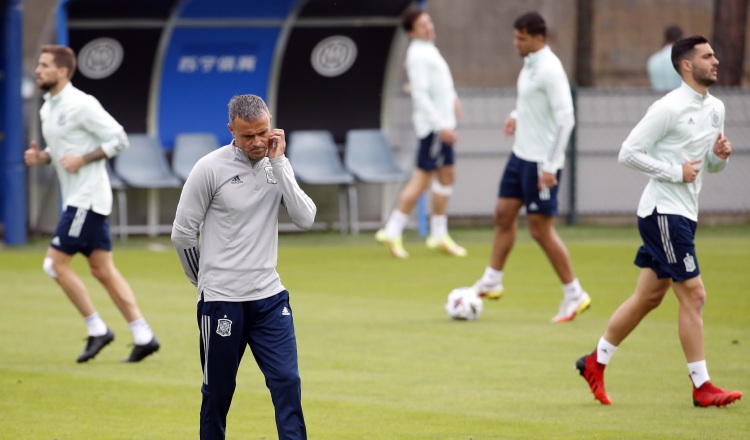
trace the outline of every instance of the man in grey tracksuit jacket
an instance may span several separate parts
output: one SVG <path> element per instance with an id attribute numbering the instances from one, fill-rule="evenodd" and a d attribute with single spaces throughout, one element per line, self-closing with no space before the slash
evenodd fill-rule
<path id="1" fill-rule="evenodd" d="M 301 392 L 295 335 L 289 296 L 277 272 L 278 219 L 279 207 L 284 205 L 295 225 L 302 229 L 311 228 L 316 212 L 316 205 L 298 186 L 288 160 L 284 155 L 286 145 L 283 129 L 271 129 L 271 116 L 263 100 L 255 95 L 238 95 L 230 101 L 228 127 L 234 138 L 232 143 L 214 151 L 197 162 L 184 185 L 176 213 L 171 237 L 186 275 L 197 288 L 198 296 L 197 314 L 200 331 L 200 350 L 203 373 L 200 439 L 224 439 L 227 415 L 235 388 L 237 371 L 246 346 L 250 346 L 252 353 L 265 377 L 275 409 L 279 439 L 307 439 L 301 404 Z"/>

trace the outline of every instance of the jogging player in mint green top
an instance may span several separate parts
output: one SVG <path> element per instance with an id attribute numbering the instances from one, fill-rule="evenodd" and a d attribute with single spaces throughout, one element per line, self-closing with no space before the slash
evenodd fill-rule
<path id="1" fill-rule="evenodd" d="M 604 386 L 604 370 L 616 350 L 647 314 L 658 306 L 671 286 L 679 302 L 678 332 L 692 385 L 694 406 L 724 406 L 741 398 L 742 392 L 724 390 L 713 385 L 710 380 L 705 359 L 702 314 L 707 295 L 701 276 L 694 241 L 698 218 L 698 198 L 705 174 L 723 171 L 732 151 L 732 145 L 724 135 L 725 108 L 723 103 L 707 91 L 716 82 L 719 63 L 706 39 L 700 36 L 693 36 L 676 41 L 672 48 L 672 62 L 682 79 L 682 85 L 654 103 L 623 143 L 618 162 L 651 177 L 641 197 L 637 212 L 639 230 L 643 243 L 635 256 L 635 265 L 641 269 L 634 293 L 614 312 L 594 352 L 579 359 L 575 365 L 587 382 L 595 398 L 605 405 L 612 404 Z"/>
<path id="2" fill-rule="evenodd" d="M 35 72 L 38 86 L 45 91 L 45 101 L 40 110 L 41 126 L 46 148 L 41 150 L 34 140 L 24 154 L 25 165 L 32 167 L 43 164 L 54 166 L 59 181 L 63 211 L 47 251 L 43 264 L 43 271 L 56 281 L 84 319 L 88 334 L 86 346 L 76 360 L 80 363 L 87 362 L 97 356 L 102 349 L 114 341 L 115 335 L 99 314 L 84 283 L 72 269 L 71 261 L 78 252 L 84 255 L 93 275 L 104 287 L 120 313 L 127 321 L 133 336 L 134 347 L 124 362 L 139 362 L 159 350 L 160 344 L 139 308 L 132 288 L 114 264 L 110 231 L 107 218 L 112 208 L 112 191 L 104 162 L 129 147 L 128 139 L 123 127 L 105 110 L 96 98 L 74 87 L 71 81 L 76 68 L 76 56 L 71 48 L 59 45 L 43 45 Z"/>

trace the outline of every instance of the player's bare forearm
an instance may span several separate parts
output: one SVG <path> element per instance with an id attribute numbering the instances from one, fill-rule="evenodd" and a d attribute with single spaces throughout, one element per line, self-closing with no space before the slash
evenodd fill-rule
<path id="1" fill-rule="evenodd" d="M 100 147 L 92 151 L 81 156 L 65 156 L 59 159 L 64 167 L 68 172 L 75 173 L 83 166 L 102 159 L 106 158 L 106 155 L 101 147 Z"/>
<path id="2" fill-rule="evenodd" d="M 106 155 L 101 147 L 98 148 L 90 152 L 85 154 L 82 157 L 85 165 L 99 160 L 105 159 Z"/>

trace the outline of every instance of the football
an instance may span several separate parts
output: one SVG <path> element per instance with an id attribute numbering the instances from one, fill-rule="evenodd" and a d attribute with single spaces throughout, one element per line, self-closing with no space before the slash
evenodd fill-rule
<path id="1" fill-rule="evenodd" d="M 474 289 L 469 287 L 460 287 L 451 291 L 446 300 L 445 309 L 451 319 L 458 320 L 474 320 L 479 317 L 483 309 L 483 302 Z"/>

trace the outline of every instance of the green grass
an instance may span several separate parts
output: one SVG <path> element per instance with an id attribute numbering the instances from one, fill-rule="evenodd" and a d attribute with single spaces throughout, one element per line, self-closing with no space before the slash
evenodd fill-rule
<path id="1" fill-rule="evenodd" d="M 442 308 L 450 289 L 470 284 L 480 275 L 490 255 L 491 229 L 455 229 L 452 235 L 470 251 L 466 259 L 451 258 L 428 251 L 413 232 L 405 237 L 411 259 L 393 261 L 368 233 L 355 238 L 331 233 L 290 234 L 281 236 L 279 273 L 291 294 L 298 337 L 305 415 L 311 440 L 404 439 L 743 439 L 750 433 L 750 402 L 743 400 L 726 408 L 693 408 L 685 362 L 677 335 L 677 303 L 672 293 L 623 344 L 607 370 L 607 389 L 615 404 L 606 407 L 596 403 L 573 366 L 577 357 L 592 350 L 616 307 L 632 292 L 638 271 L 631 263 L 639 241 L 634 227 L 560 227 L 578 275 L 593 300 L 592 308 L 570 324 L 549 324 L 561 297 L 560 286 L 540 249 L 522 229 L 506 270 L 504 299 L 486 303 L 481 319 L 471 322 L 450 321 Z M 132 340 L 127 326 L 79 256 L 73 261 L 104 318 L 118 338 L 90 363 L 79 365 L 74 360 L 84 345 L 85 327 L 58 287 L 40 269 L 47 240 L 40 239 L 27 246 L 0 250 L 0 276 L 3 296 L 0 329 L 0 439 L 197 439 L 201 380 L 194 290 L 184 276 L 168 239 L 116 242 L 115 261 L 135 289 L 140 306 L 162 343 L 162 350 L 140 364 L 121 364 Z M 698 229 L 698 256 L 709 296 L 703 318 L 709 370 L 716 385 L 750 392 L 750 241 L 750 225 Z M 248 354 L 243 362 L 228 424 L 228 439 L 277 439 L 270 399 L 259 370 Z"/>

